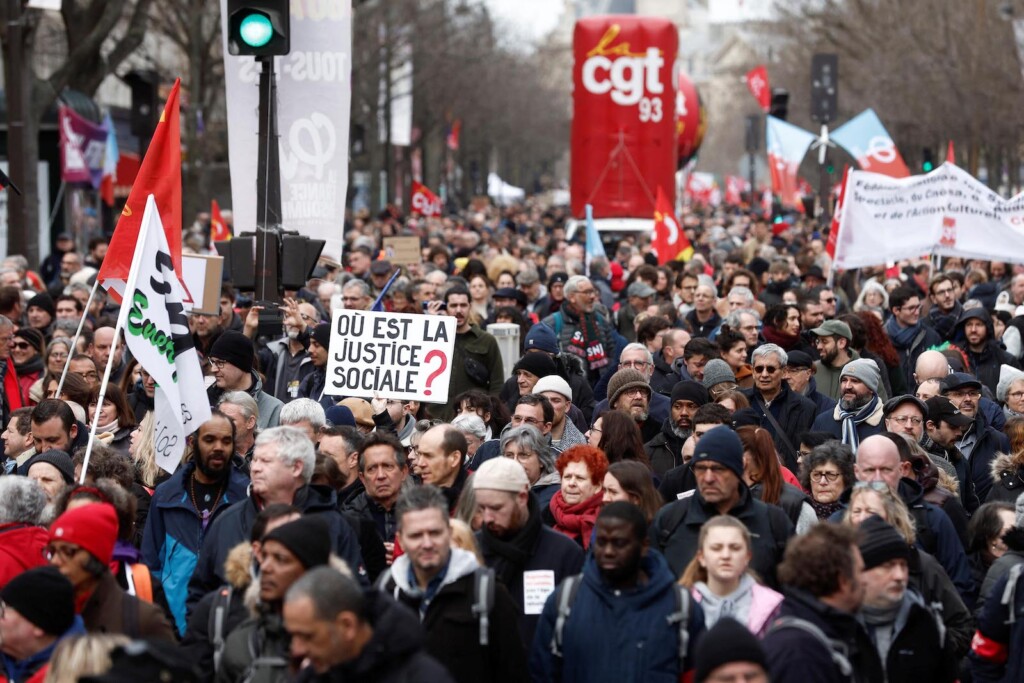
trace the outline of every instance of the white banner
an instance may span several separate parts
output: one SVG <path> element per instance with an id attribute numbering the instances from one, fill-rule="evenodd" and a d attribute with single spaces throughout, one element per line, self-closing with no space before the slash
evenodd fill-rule
<path id="1" fill-rule="evenodd" d="M 899 261 L 932 253 L 947 256 L 1017 262 L 1024 262 L 1024 193 L 1005 200 L 962 169 L 950 163 L 945 163 L 931 173 L 898 179 L 863 171 L 851 171 L 844 198 L 835 261 L 836 268 L 848 269 Z"/>
<path id="2" fill-rule="evenodd" d="M 378 395 L 383 398 L 447 404 L 455 337 L 456 320 L 450 316 L 381 313 L 335 309 L 332 324 L 324 394 L 370 398 Z"/>
<path id="3" fill-rule="evenodd" d="M 283 227 L 311 238 L 327 240 L 322 254 L 336 260 L 341 260 L 344 213 L 348 179 L 348 150 L 351 95 L 351 0 L 323 2 L 291 1 L 290 32 L 291 53 L 274 61 L 277 76 L 279 139 Z M 221 0 L 222 24 L 234 227 L 237 232 L 255 230 L 258 146 L 258 83 L 261 67 L 253 57 L 239 57 L 228 54 L 226 26 L 227 0 Z"/>
<path id="4" fill-rule="evenodd" d="M 154 197 L 149 195 L 141 225 L 146 238 L 139 246 L 142 250 L 134 290 L 126 290 L 124 305 L 130 305 L 123 330 L 126 343 L 132 354 L 156 381 L 154 445 L 159 466 L 170 473 L 176 469 L 184 452 L 185 438 L 210 418 L 211 414 L 197 352 L 194 347 L 183 305 L 183 290 L 174 272 L 169 249 Z"/>

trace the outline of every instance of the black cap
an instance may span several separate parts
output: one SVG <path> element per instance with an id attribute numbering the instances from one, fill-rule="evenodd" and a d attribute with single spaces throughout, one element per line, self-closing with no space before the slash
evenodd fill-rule
<path id="1" fill-rule="evenodd" d="M 928 409 L 927 416 L 928 420 L 937 424 L 940 421 L 944 421 L 955 427 L 963 427 L 972 423 L 973 419 L 960 412 L 946 396 L 933 396 L 926 403 Z"/>
<path id="2" fill-rule="evenodd" d="M 810 355 L 805 352 L 797 350 L 788 352 L 787 357 L 787 367 L 793 367 L 808 368 L 813 367 L 814 362 Z"/>
<path id="3" fill-rule="evenodd" d="M 982 384 L 974 375 L 964 372 L 956 372 L 950 374 L 943 378 L 940 384 L 940 390 L 943 395 L 950 391 L 968 389 L 973 388 L 978 390 L 982 390 Z"/>
<path id="4" fill-rule="evenodd" d="M 915 396 L 908 394 L 892 397 L 883 405 L 883 414 L 886 418 L 899 407 L 904 404 L 911 403 L 915 405 L 926 419 L 929 413 L 928 407 L 925 402 Z"/>
<path id="5" fill-rule="evenodd" d="M 500 298 L 509 299 L 514 299 L 520 307 L 526 307 L 528 302 L 525 293 L 515 288 L 509 287 L 497 289 L 491 298 L 496 299 Z"/>

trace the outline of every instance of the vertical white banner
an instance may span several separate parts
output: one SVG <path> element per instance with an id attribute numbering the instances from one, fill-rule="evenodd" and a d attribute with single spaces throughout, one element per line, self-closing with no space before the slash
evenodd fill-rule
<path id="1" fill-rule="evenodd" d="M 351 92 L 352 0 L 310 2 L 291 0 L 291 53 L 276 60 L 279 143 L 281 168 L 283 228 L 326 241 L 323 254 L 340 261 L 345 203 L 348 181 L 348 151 Z M 261 67 L 253 57 L 230 56 L 227 47 L 227 0 L 221 0 L 222 22 L 233 212 L 235 231 L 255 230 L 258 146 L 258 83 Z"/>

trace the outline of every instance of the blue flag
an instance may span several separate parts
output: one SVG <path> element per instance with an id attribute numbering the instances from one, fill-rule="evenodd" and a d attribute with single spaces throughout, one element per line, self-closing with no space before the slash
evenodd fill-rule
<path id="1" fill-rule="evenodd" d="M 383 301 L 386 294 L 392 284 L 400 273 L 402 269 L 398 268 L 396 270 L 389 279 L 372 306 L 370 310 L 374 312 L 385 312 Z"/>
<path id="2" fill-rule="evenodd" d="M 586 236 L 586 249 L 585 256 L 587 273 L 589 274 L 589 266 L 591 259 L 598 256 L 605 257 L 606 255 L 602 242 L 593 220 L 593 216 L 592 205 L 588 204 L 585 206 Z"/>

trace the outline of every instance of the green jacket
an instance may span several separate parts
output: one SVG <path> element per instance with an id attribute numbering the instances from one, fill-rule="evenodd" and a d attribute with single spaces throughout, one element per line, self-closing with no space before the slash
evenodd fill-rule
<path id="1" fill-rule="evenodd" d="M 503 362 L 496 339 L 478 326 L 471 326 L 467 332 L 456 335 L 448 397 L 445 403 L 430 404 L 429 409 L 431 416 L 449 421 L 455 416 L 454 399 L 467 390 L 478 389 L 497 396 L 500 392 L 505 378 Z M 486 376 L 486 382 L 478 381 Z"/>

